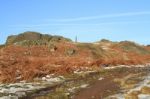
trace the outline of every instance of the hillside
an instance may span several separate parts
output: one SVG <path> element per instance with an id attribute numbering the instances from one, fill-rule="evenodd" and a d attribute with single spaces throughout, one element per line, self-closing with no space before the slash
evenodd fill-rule
<path id="1" fill-rule="evenodd" d="M 33 78 L 45 76 L 45 75 L 53 73 L 58 74 L 62 74 L 71 73 L 78 69 L 91 68 L 101 68 L 105 66 L 127 65 L 142 64 L 149 63 L 150 61 L 150 49 L 149 47 L 140 45 L 133 42 L 127 41 L 118 42 L 114 42 L 107 40 L 103 40 L 93 43 L 75 43 L 70 40 L 70 39 L 59 36 L 55 36 L 44 34 L 43 34 L 36 32 L 25 32 L 18 35 L 9 36 L 7 40 L 5 45 L 1 45 L 0 48 L 0 82 L 15 82 L 23 80 L 32 80 Z"/>

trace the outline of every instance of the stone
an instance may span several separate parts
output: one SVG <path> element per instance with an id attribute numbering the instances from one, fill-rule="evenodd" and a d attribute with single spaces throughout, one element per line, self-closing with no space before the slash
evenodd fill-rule
<path id="1" fill-rule="evenodd" d="M 141 93 L 144 94 L 150 94 L 150 87 L 145 86 L 141 88 Z"/>
<path id="2" fill-rule="evenodd" d="M 138 99 L 138 95 L 134 94 L 126 94 L 125 97 L 125 99 Z"/>
<path id="3" fill-rule="evenodd" d="M 69 49 L 66 51 L 67 55 L 74 55 L 76 52 L 76 50 L 74 49 Z"/>
<path id="4" fill-rule="evenodd" d="M 45 82 L 46 78 L 47 77 L 42 77 L 42 81 L 43 79 Z"/>

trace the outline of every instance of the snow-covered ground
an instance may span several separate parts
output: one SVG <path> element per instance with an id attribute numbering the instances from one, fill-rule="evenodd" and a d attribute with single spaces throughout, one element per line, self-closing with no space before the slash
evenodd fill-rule
<path id="1" fill-rule="evenodd" d="M 24 81 L 20 82 L 21 83 L 6 84 L 0 84 L 0 99 L 18 99 L 20 97 L 26 96 L 28 92 L 29 93 L 43 88 L 45 88 L 54 84 L 63 82 L 65 79 L 63 76 L 53 77 L 51 76 L 53 75 L 48 75 L 45 77 L 39 78 L 40 82 L 36 82 L 28 83 Z"/>

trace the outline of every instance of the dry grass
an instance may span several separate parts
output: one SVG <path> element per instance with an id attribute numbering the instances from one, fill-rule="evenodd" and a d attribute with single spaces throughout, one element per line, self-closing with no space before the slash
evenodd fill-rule
<path id="1" fill-rule="evenodd" d="M 109 51 L 102 50 L 100 45 L 96 45 L 88 44 L 77 45 L 70 42 L 62 42 L 60 43 L 55 43 L 55 46 L 58 48 L 54 51 L 50 51 L 52 50 L 47 46 L 32 46 L 28 47 L 22 46 L 12 46 L 12 45 L 4 47 L 0 49 L 0 81 L 3 82 L 14 82 L 22 80 L 31 80 L 36 77 L 41 77 L 51 73 L 60 74 L 70 73 L 77 69 L 78 68 L 84 67 L 84 66 L 92 68 L 93 67 L 98 67 L 104 65 L 116 65 L 123 64 L 127 65 L 134 64 L 142 64 L 146 63 L 150 61 L 150 54 L 146 54 L 136 53 L 136 51 L 126 51 L 115 45 L 116 46 L 110 46 Z M 75 50 L 75 54 L 67 56 L 66 52 L 69 48 Z M 146 48 L 142 47 L 142 52 L 143 50 L 149 51 L 149 49 L 145 47 Z"/>

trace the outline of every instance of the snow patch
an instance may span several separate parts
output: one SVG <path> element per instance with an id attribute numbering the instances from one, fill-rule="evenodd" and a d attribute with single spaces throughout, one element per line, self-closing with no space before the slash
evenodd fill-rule
<path id="1" fill-rule="evenodd" d="M 150 95 L 141 94 L 137 96 L 139 97 L 137 98 L 142 99 L 150 99 Z"/>

